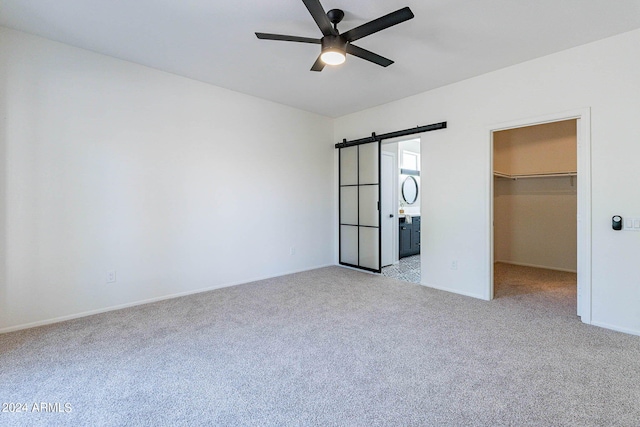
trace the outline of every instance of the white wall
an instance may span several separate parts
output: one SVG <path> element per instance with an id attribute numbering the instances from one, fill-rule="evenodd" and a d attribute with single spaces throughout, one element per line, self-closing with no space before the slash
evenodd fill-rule
<path id="1" fill-rule="evenodd" d="M 611 215 L 640 215 L 640 190 L 634 185 L 640 177 L 635 159 L 640 158 L 636 118 L 640 117 L 640 55 L 636 54 L 640 41 L 640 30 L 631 32 L 514 66 L 408 98 L 336 119 L 334 140 L 359 138 L 372 132 L 381 133 L 444 121 L 448 121 L 448 129 L 422 134 L 422 235 L 431 243 L 422 250 L 422 278 L 424 284 L 482 298 L 487 298 L 490 263 L 489 229 L 490 147 L 489 129 L 497 124 L 587 107 L 591 107 L 592 180 L 592 322 L 598 325 L 640 334 L 640 271 L 637 260 L 640 247 L 640 233 L 612 231 Z M 452 260 L 458 260 L 457 271 L 450 268 Z"/>
<path id="2" fill-rule="evenodd" d="M 334 259 L 334 188 L 332 120 L 202 83 L 6 29 L 0 28 L 0 155 L 2 160 L 0 211 L 2 270 L 0 292 L 0 331 L 180 293 L 187 293 L 332 264 Z M 105 284 L 105 273 L 112 269 L 117 270 L 117 283 Z"/>
<path id="3" fill-rule="evenodd" d="M 548 178 L 522 179 L 515 180 L 500 178 L 494 179 L 494 261 L 575 272 L 577 268 L 577 190 L 575 178 L 563 177 L 550 177 Z"/>

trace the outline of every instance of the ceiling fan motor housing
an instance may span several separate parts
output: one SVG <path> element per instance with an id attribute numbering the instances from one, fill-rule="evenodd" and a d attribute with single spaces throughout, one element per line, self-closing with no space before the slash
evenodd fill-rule
<path id="1" fill-rule="evenodd" d="M 328 50 L 330 49 L 335 50 L 339 50 L 345 52 L 346 51 L 347 41 L 339 35 L 338 36 L 328 35 L 329 36 L 324 36 L 321 40 L 322 51 Z"/>

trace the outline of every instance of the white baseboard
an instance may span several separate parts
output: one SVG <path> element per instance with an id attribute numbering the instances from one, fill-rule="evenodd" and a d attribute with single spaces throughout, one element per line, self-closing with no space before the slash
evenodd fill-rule
<path id="1" fill-rule="evenodd" d="M 175 293 L 128 303 L 111 306 L 53 318 L 6 327 L 0 329 L 0 334 L 49 325 L 75 319 L 103 313 L 132 307 L 156 302 L 181 297 L 210 291 L 214 290 L 273 278 L 331 266 L 335 264 L 327 264 L 323 265 L 266 276 L 257 277 L 235 282 L 227 283 L 185 292 Z"/>
<path id="2" fill-rule="evenodd" d="M 363 273 L 374 275 L 380 275 L 380 273 L 378 273 L 370 271 L 355 267 L 344 265 L 337 263 L 335 266 Z"/>
<path id="3" fill-rule="evenodd" d="M 593 321 L 592 319 L 591 325 L 596 326 L 615 331 L 633 335 L 640 336 L 640 330 L 631 329 L 605 323 L 601 322 Z"/>
<path id="4" fill-rule="evenodd" d="M 430 284 L 421 283 L 420 285 L 438 290 L 449 292 L 465 296 L 483 300 L 489 300 L 485 296 L 473 293 L 462 292 L 456 289 L 438 286 Z M 371 272 L 364 270 L 348 266 L 338 264 L 339 267 L 356 271 L 369 274 L 376 275 L 380 275 L 377 273 Z"/>
<path id="5" fill-rule="evenodd" d="M 483 300 L 488 301 L 488 299 L 483 295 L 473 293 L 465 292 L 460 291 L 457 289 L 446 287 L 439 286 L 431 284 L 422 283 L 421 285 L 427 287 L 432 288 L 438 290 L 449 292 L 465 296 Z"/>
<path id="6" fill-rule="evenodd" d="M 514 265 L 521 266 L 539 268 L 558 271 L 566 272 L 577 273 L 577 270 L 573 269 L 566 269 L 554 267 L 525 263 L 516 262 L 503 260 L 495 260 L 494 263 L 501 263 Z"/>

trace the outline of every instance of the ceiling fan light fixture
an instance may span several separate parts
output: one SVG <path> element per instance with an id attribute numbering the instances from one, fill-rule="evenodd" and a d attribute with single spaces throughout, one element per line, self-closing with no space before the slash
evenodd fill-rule
<path id="1" fill-rule="evenodd" d="M 329 35 L 322 38 L 321 41 L 321 53 L 320 57 L 321 61 L 328 65 L 339 65 L 345 62 L 346 56 L 347 41 L 338 36 Z"/>
<path id="2" fill-rule="evenodd" d="M 325 64 L 330 65 L 339 65 L 345 62 L 346 58 L 345 52 L 341 51 L 340 49 L 334 48 L 329 48 L 324 50 L 321 55 L 321 59 Z"/>

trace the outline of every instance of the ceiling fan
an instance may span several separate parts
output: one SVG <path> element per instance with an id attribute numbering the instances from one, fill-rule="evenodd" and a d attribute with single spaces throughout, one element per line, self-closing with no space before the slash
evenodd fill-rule
<path id="1" fill-rule="evenodd" d="M 345 61 L 347 53 L 385 67 L 391 65 L 393 61 L 352 44 L 357 40 L 415 17 L 409 7 L 405 7 L 340 34 L 336 25 L 341 22 L 344 17 L 344 12 L 339 9 L 333 9 L 325 12 L 319 0 L 302 0 L 317 24 L 323 35 L 320 39 L 304 37 L 255 32 L 256 36 L 260 39 L 287 41 L 317 44 L 321 44 L 321 52 L 310 71 L 322 71 L 325 65 L 339 65 Z"/>

